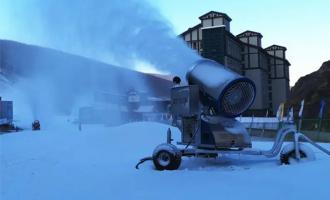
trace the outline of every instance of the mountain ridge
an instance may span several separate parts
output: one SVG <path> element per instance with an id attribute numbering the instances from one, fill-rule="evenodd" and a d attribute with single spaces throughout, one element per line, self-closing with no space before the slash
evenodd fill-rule
<path id="1" fill-rule="evenodd" d="M 298 111 L 300 106 L 301 102 L 304 98 L 305 102 L 304 117 L 313 118 L 317 118 L 319 113 L 321 100 L 324 100 L 326 102 L 325 117 L 329 118 L 330 116 L 330 59 L 329 61 L 324 62 L 318 70 L 300 78 L 291 89 L 289 100 L 287 101 L 287 105 L 292 106 Z"/>

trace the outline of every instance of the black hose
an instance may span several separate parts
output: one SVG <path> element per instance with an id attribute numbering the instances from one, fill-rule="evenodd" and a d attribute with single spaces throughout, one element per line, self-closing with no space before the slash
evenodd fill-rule
<path id="1" fill-rule="evenodd" d="M 139 165 L 145 162 L 146 161 L 154 159 L 151 157 L 144 157 L 146 158 L 142 158 L 136 165 L 135 168 L 138 169 L 139 169 Z"/>

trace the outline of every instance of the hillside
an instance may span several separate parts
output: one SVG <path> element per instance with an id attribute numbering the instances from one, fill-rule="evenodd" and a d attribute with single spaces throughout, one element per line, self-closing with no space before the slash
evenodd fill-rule
<path id="1" fill-rule="evenodd" d="M 78 82 L 83 87 L 89 84 L 94 84 L 101 91 L 122 94 L 133 88 L 151 93 L 151 95 L 164 96 L 169 96 L 169 87 L 171 87 L 171 81 L 151 75 L 142 73 L 122 67 L 120 67 L 104 63 L 91 59 L 47 48 L 19 43 L 14 41 L 0 40 L 0 73 L 5 77 L 14 83 L 19 78 L 33 77 L 37 74 L 51 74 L 51 77 L 44 77 L 52 79 L 53 77 L 60 78 L 60 80 L 51 80 L 55 82 Z M 109 87 L 109 82 L 117 87 Z M 56 76 L 59 72 L 61 76 Z M 70 76 L 74 73 L 74 77 Z M 46 71 L 50 73 L 45 73 Z"/>
<path id="2" fill-rule="evenodd" d="M 321 99 L 324 99 L 328 105 L 326 111 L 326 117 L 330 118 L 330 61 L 328 61 L 323 63 L 319 70 L 316 71 L 299 79 L 291 90 L 290 98 L 289 99 L 288 104 L 294 106 L 298 111 L 301 100 L 305 98 L 305 107 L 304 116 L 307 117 L 314 118 L 318 116 L 320 103 Z"/>

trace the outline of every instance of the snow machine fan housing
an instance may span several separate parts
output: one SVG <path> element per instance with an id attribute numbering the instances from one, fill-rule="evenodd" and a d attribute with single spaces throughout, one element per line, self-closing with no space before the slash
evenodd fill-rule
<path id="1" fill-rule="evenodd" d="M 190 86 L 191 85 L 199 85 L 201 103 L 206 107 L 213 107 L 218 114 L 228 117 L 236 117 L 240 115 L 247 110 L 251 106 L 254 101 L 256 93 L 256 89 L 255 84 L 251 80 L 236 73 L 232 71 L 228 68 L 214 61 L 206 59 L 202 59 L 195 63 L 190 70 L 186 73 L 186 78 Z"/>

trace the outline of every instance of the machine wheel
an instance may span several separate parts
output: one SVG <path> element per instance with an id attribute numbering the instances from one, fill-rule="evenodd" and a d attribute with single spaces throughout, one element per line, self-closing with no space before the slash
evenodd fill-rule
<path id="1" fill-rule="evenodd" d="M 153 153 L 153 161 L 154 165 L 157 170 L 174 170 L 178 169 L 181 163 L 181 153 L 177 148 L 177 147 L 171 144 L 169 144 L 165 143 L 167 144 L 162 144 L 156 147 L 156 148 Z"/>
<path id="2" fill-rule="evenodd" d="M 293 143 L 287 145 L 283 148 L 280 156 L 280 160 L 281 164 L 289 165 L 297 162 L 297 159 L 295 153 L 295 148 Z M 312 152 L 311 148 L 304 144 L 300 143 L 299 143 L 300 161 L 310 161 L 315 160 L 315 156 L 313 150 Z"/>

